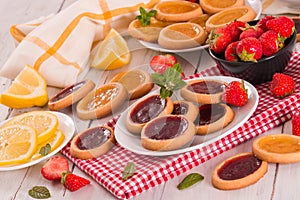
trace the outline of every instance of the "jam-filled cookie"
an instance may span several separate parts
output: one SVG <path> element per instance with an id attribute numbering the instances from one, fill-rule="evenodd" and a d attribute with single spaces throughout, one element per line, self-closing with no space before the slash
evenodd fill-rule
<path id="1" fill-rule="evenodd" d="M 84 80 L 69 86 L 60 91 L 51 98 L 48 103 L 48 108 L 55 111 L 60 110 L 69 106 L 75 103 L 81 99 L 89 93 L 95 86 L 94 82 L 90 80 Z"/>
<path id="2" fill-rule="evenodd" d="M 201 79 L 199 80 L 195 80 L 188 82 L 186 86 L 183 87 L 180 91 L 181 96 L 186 100 L 189 101 L 196 102 L 202 104 L 213 104 L 222 102 L 221 98 L 225 90 L 225 85 L 226 87 L 227 83 L 221 81 L 213 80 L 207 80 Z"/>
<path id="3" fill-rule="evenodd" d="M 275 163 L 291 163 L 300 162 L 300 137 L 298 136 L 293 135 L 289 134 L 271 134 L 273 135 L 268 135 L 260 137 L 255 140 L 252 145 L 252 150 L 255 155 L 259 158 L 265 161 Z"/>
<path id="4" fill-rule="evenodd" d="M 177 149 L 182 147 L 192 141 L 195 135 L 196 131 L 194 124 L 189 119 L 182 115 L 167 115 L 165 116 L 157 117 L 146 124 L 143 128 L 141 134 L 141 140 L 142 146 L 146 149 L 156 151 L 168 151 Z"/>
<path id="5" fill-rule="evenodd" d="M 206 42 L 207 34 L 203 27 L 196 23 L 188 22 L 180 22 L 182 23 L 177 23 L 167 26 L 161 30 L 158 40 L 158 44 L 163 47 L 169 49 L 183 49 L 196 47 L 201 45 Z"/>
<path id="6" fill-rule="evenodd" d="M 236 7 L 233 7 L 227 8 L 211 16 L 206 22 L 206 30 L 209 32 L 216 28 L 223 27 L 227 24 L 234 21 L 238 21 L 247 22 L 255 19 L 255 18 L 257 14 L 256 13 L 251 6 L 240 6 Z"/>
<path id="7" fill-rule="evenodd" d="M 171 99 L 169 98 L 162 99 L 159 94 L 153 94 L 144 97 L 140 99 L 130 108 L 126 117 L 126 127 L 128 131 L 134 134 L 140 134 L 143 127 L 151 120 L 159 116 L 170 114 L 173 110 L 173 104 Z"/>
<path id="8" fill-rule="evenodd" d="M 150 25 L 146 26 L 142 26 L 141 22 L 137 19 L 133 20 L 129 25 L 128 29 L 128 33 L 133 37 L 139 40 L 142 40 L 148 42 L 153 42 L 151 43 L 157 42 L 159 35 L 160 31 L 165 27 L 173 23 L 173 22 L 162 21 L 153 17 L 151 18 L 150 19 Z"/>
<path id="9" fill-rule="evenodd" d="M 108 152 L 115 144 L 114 132 L 113 129 L 107 126 L 100 126 L 96 127 L 90 128 L 80 133 L 73 138 L 71 142 L 70 148 L 70 152 L 72 156 L 80 159 L 87 159 L 96 158 Z"/>
<path id="10" fill-rule="evenodd" d="M 200 5 L 205 12 L 206 13 L 210 14 L 214 14 L 223 10 L 226 8 L 234 7 L 239 6 L 243 6 L 244 4 L 244 0 L 224 0 L 220 1 L 206 0 L 202 0 L 198 3 L 200 3 Z"/>
<path id="11" fill-rule="evenodd" d="M 119 109 L 127 99 L 128 95 L 127 91 L 124 86 L 120 83 L 115 82 L 113 83 L 109 83 L 101 86 L 95 89 L 89 93 L 82 99 L 78 103 L 76 108 L 77 112 L 79 118 L 84 119 L 90 119 L 101 118 L 111 113 L 115 110 Z"/>
<path id="12" fill-rule="evenodd" d="M 202 135 L 203 135 L 214 132 L 220 130 L 225 127 L 233 121 L 235 114 L 231 107 L 225 104 L 221 103 L 219 104 L 204 104 L 199 106 L 199 114 L 198 118 L 195 123 L 196 123 L 197 134 Z"/>
<path id="13" fill-rule="evenodd" d="M 121 72 L 116 75 L 112 78 L 111 82 L 118 82 L 122 84 L 126 89 L 128 93 L 130 99 L 136 99 L 141 97 L 148 93 L 153 87 L 154 85 L 151 76 L 147 71 L 139 69 L 135 69 L 137 70 L 123 71 Z"/>
<path id="14" fill-rule="evenodd" d="M 163 21 L 182 22 L 187 21 L 196 17 L 202 14 L 203 14 L 202 8 L 201 7 L 198 3 L 194 3 L 187 1 L 176 1 L 172 0 L 174 1 L 163 1 L 156 4 L 153 9 L 157 11 L 155 17 L 160 20 Z"/>
<path id="15" fill-rule="evenodd" d="M 215 169 L 212 176 L 212 184 L 217 188 L 223 190 L 231 190 L 238 189 L 254 184 L 266 174 L 268 169 L 268 163 L 254 156 L 252 153 L 246 152 L 247 153 L 242 153 L 227 159 L 218 165 Z"/>
<path id="16" fill-rule="evenodd" d="M 198 108 L 194 103 L 188 101 L 180 100 L 176 100 L 178 101 L 173 101 L 173 110 L 171 114 L 176 115 L 182 115 L 184 116 L 193 122 L 195 121 L 199 113 L 199 109 Z"/>

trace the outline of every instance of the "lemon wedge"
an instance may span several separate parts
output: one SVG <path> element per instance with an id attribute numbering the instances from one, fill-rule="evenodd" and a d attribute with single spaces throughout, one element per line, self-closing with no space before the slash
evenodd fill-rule
<path id="1" fill-rule="evenodd" d="M 19 115 L 12 118 L 3 125 L 2 127 L 7 127 L 13 125 L 25 125 L 30 127 L 36 130 L 38 139 L 37 140 L 38 144 L 42 143 L 52 137 L 54 137 L 56 131 L 58 127 L 58 120 L 56 115 L 52 113 L 45 111 L 33 111 L 25 113 Z"/>
<path id="2" fill-rule="evenodd" d="M 44 106 L 48 101 L 48 93 L 46 87 L 47 87 L 45 79 L 33 68 L 28 65 L 26 65 L 23 70 L 19 73 L 8 89 L 0 95 L 0 102 L 5 105 L 12 108 L 26 108 L 34 106 Z"/>
<path id="3" fill-rule="evenodd" d="M 22 163 L 28 161 L 36 150 L 37 142 L 37 138 L 36 131 L 32 128 L 28 126 L 20 125 L 14 125 L 6 127 L 0 129 L 0 166 L 11 165 Z"/>
<path id="4" fill-rule="evenodd" d="M 119 68 L 129 63 L 131 56 L 126 40 L 114 29 L 111 29 L 107 36 L 104 39 L 96 48 L 98 48 L 94 51 L 96 52 L 92 60 L 91 66 L 98 69 L 107 70 L 111 70 Z"/>
<path id="5" fill-rule="evenodd" d="M 61 145 L 64 140 L 65 136 L 63 132 L 60 130 L 56 130 L 56 131 L 53 137 L 51 137 L 47 140 L 44 141 L 44 142 L 37 145 L 36 151 L 32 157 L 32 160 L 35 160 L 42 157 L 43 156 L 39 153 L 40 149 L 48 144 L 51 146 L 51 150 L 50 152 L 54 151 L 57 148 Z"/>

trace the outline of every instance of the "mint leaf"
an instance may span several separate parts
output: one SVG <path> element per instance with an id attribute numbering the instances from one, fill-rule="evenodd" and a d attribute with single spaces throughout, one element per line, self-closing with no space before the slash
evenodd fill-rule
<path id="1" fill-rule="evenodd" d="M 153 73 L 152 75 L 152 79 L 154 83 L 160 87 L 160 97 L 163 98 L 171 97 L 174 91 L 180 89 L 186 85 L 186 82 L 182 80 L 181 81 L 182 69 L 179 63 L 175 63 L 172 67 L 167 68 L 164 73 L 164 74 L 157 73 Z"/>
<path id="2" fill-rule="evenodd" d="M 184 178 L 180 184 L 179 183 L 177 187 L 180 191 L 181 190 L 185 189 L 191 186 L 204 179 L 205 178 L 201 175 L 197 173 L 192 173 L 190 174 Z"/>
<path id="3" fill-rule="evenodd" d="M 123 180 L 127 180 L 129 178 L 134 175 L 135 171 L 135 163 L 133 162 L 129 162 L 125 167 L 125 168 L 122 174 L 122 178 Z"/>
<path id="4" fill-rule="evenodd" d="M 164 83 L 166 82 L 164 75 L 159 73 L 153 73 L 152 75 L 152 79 L 155 84 L 161 87 L 164 87 Z"/>
<path id="5" fill-rule="evenodd" d="M 34 186 L 33 188 L 28 191 L 28 194 L 32 197 L 38 199 L 43 199 L 50 198 L 51 196 L 49 191 L 46 187 L 42 186 Z"/>
<path id="6" fill-rule="evenodd" d="M 154 17 L 156 14 L 156 10 L 152 10 L 148 12 L 142 7 L 140 7 L 139 10 L 140 11 L 140 15 L 139 15 L 135 18 L 138 19 L 141 23 L 143 27 L 148 26 L 150 25 L 151 21 L 151 17 Z"/>
<path id="7" fill-rule="evenodd" d="M 51 146 L 48 142 L 45 146 L 41 147 L 40 151 L 39 149 L 39 154 L 42 154 L 40 155 L 45 156 L 51 152 Z"/>

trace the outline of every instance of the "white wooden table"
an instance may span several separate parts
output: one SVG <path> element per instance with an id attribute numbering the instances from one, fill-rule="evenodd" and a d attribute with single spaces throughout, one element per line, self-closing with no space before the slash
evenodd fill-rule
<path id="1" fill-rule="evenodd" d="M 238 153 L 251 151 L 251 146 L 253 139 L 224 153 L 189 171 L 134 198 L 143 200 L 164 199 L 201 199 L 244 200 L 282 200 L 286 199 L 293 200 L 300 199 L 299 181 L 300 179 L 300 163 L 280 165 L 278 164 L 269 164 L 268 172 L 259 182 L 253 185 L 239 190 L 229 191 L 223 191 L 215 189 L 211 183 L 211 178 L 212 172 L 216 165 L 228 157 Z M 70 162 L 73 172 L 91 180 L 91 184 L 73 193 L 65 190 L 60 183 L 47 181 L 41 177 L 40 170 L 43 163 L 40 163 L 31 167 L 19 170 L 4 172 L 0 172 L 0 199 L 6 200 L 11 199 L 32 199 L 28 194 L 28 190 L 37 185 L 44 185 L 51 191 L 51 199 L 101 199 L 105 200 L 112 199 L 116 199 L 114 196 Z M 0 0 L 0 67 L 4 64 L 8 57 L 14 49 L 14 44 L 9 32 L 9 28 L 11 24 L 22 23 L 52 13 L 56 13 L 73 3 L 76 0 L 53 0 L 49 1 L 35 0 L 24 0 L 20 1 Z M 204 50 L 201 59 L 199 59 L 200 52 L 196 52 L 180 54 L 180 56 L 200 70 L 213 66 L 215 64 Z M 177 190 L 176 186 L 185 176 L 192 172 L 197 172 L 204 175 L 205 179 L 202 182 L 182 191 Z M 0 122 L 11 116 L 19 114 L 26 110 L 12 110 L 0 104 Z M 291 123 L 289 121 L 284 124 L 271 130 L 264 134 L 279 133 L 291 133 Z M 144 58 L 146 64 L 156 52 L 146 49 L 140 52 Z M 4 78 L 0 78 L 0 92 L 9 86 L 10 81 Z M 193 74 L 196 70 L 191 66 L 184 69 L 187 75 Z M 77 130 L 86 128 L 86 123 L 79 123 Z M 49 88 L 49 95 L 54 94 L 57 90 Z M 110 77 L 117 71 L 104 74 Z M 110 116 L 101 120 L 103 123 L 112 117 Z"/>

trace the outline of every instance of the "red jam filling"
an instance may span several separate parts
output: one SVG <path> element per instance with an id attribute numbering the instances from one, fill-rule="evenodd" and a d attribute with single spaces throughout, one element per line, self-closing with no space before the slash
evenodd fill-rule
<path id="1" fill-rule="evenodd" d="M 223 106 L 219 104 L 204 104 L 199 107 L 198 124 L 201 125 L 205 125 L 210 124 L 218 120 L 224 116 L 226 111 L 224 106 Z"/>
<path id="2" fill-rule="evenodd" d="M 214 94 L 219 93 L 224 91 L 224 84 L 221 83 L 216 81 L 212 81 L 206 80 L 208 81 L 202 81 L 194 83 L 188 86 L 187 89 L 193 92 L 203 94 Z"/>
<path id="3" fill-rule="evenodd" d="M 185 115 L 188 111 L 188 105 L 186 103 L 180 102 L 182 103 L 174 103 L 173 106 L 173 110 L 171 114 L 176 115 Z"/>
<path id="4" fill-rule="evenodd" d="M 175 138 L 185 132 L 188 127 L 188 122 L 186 119 L 179 116 L 170 116 L 166 117 L 162 117 L 154 120 L 151 124 L 146 127 L 145 132 L 145 136 L 151 139 L 158 140 L 163 140 Z"/>
<path id="5" fill-rule="evenodd" d="M 96 148 L 100 146 L 106 142 L 111 136 L 111 131 L 108 129 L 104 127 L 96 127 L 91 129 L 90 129 L 85 132 L 80 136 L 76 142 L 77 147 L 82 150 L 87 150 Z"/>
<path id="6" fill-rule="evenodd" d="M 86 82 L 87 81 L 82 81 L 80 82 L 79 82 L 75 84 L 64 89 L 53 97 L 51 100 L 53 102 L 57 101 L 64 98 L 69 95 L 81 88 Z"/>
<path id="7" fill-rule="evenodd" d="M 155 96 L 151 96 L 138 104 L 134 107 L 134 109 L 131 113 L 131 120 L 136 123 L 145 123 L 158 116 L 164 109 L 167 103 L 167 100 L 165 99 L 161 99 L 159 95 L 153 95 Z"/>
<path id="8" fill-rule="evenodd" d="M 226 180 L 234 180 L 243 178 L 253 173 L 261 166 L 262 162 L 261 160 L 252 155 L 245 155 L 243 156 L 237 157 L 233 159 L 227 161 L 218 171 L 218 175 L 221 179 Z"/>

